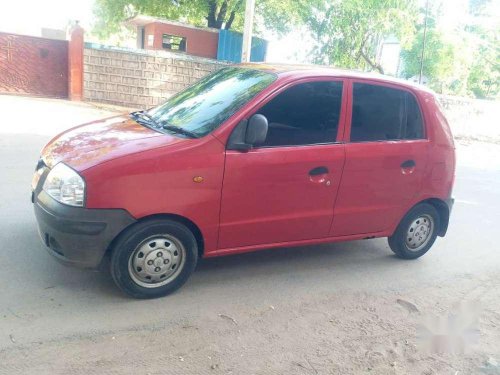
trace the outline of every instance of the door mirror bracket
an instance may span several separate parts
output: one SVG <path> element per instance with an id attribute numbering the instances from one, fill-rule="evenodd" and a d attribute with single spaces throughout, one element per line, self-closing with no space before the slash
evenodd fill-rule
<path id="1" fill-rule="evenodd" d="M 244 152 L 248 151 L 254 147 L 250 144 L 244 143 L 234 143 L 229 147 L 228 145 L 228 149 L 240 151 Z"/>

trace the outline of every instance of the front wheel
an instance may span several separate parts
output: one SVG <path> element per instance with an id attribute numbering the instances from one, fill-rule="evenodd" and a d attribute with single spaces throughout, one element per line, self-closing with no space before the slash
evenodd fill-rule
<path id="1" fill-rule="evenodd" d="M 425 254 L 431 248 L 437 237 L 438 229 L 440 225 L 440 218 L 438 212 L 432 205 L 425 203 L 421 203 L 412 208 L 401 221 L 393 235 L 387 239 L 391 250 L 398 256 L 405 259 L 415 259 Z"/>
<path id="2" fill-rule="evenodd" d="M 192 232 L 185 226 L 175 221 L 169 220 L 150 220 L 136 224 L 126 231 L 117 241 L 112 250 L 111 265 L 111 274 L 118 287 L 133 298 L 154 298 L 164 296 L 171 293 L 181 287 L 187 280 L 196 266 L 198 255 L 197 241 Z"/>

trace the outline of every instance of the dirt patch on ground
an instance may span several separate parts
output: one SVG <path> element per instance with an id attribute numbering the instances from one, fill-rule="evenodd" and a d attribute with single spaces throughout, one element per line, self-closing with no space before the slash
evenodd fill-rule
<path id="1" fill-rule="evenodd" d="M 479 280 L 465 274 L 452 284 L 432 286 L 401 295 L 395 282 L 394 289 L 379 295 L 353 292 L 344 294 L 316 295 L 312 291 L 309 300 L 293 301 L 247 310 L 232 306 L 231 311 L 188 320 L 181 317 L 167 317 L 164 325 L 141 327 L 119 332 L 98 332 L 84 337 L 74 336 L 55 341 L 34 343 L 27 346 L 14 346 L 0 352 L 0 374 L 115 374 L 310 374 L 499 374 L 500 370 L 495 361 L 500 357 L 500 291 L 497 287 L 500 274 Z M 462 301 L 474 301 L 482 306 L 477 327 L 479 335 L 476 341 L 466 339 L 466 353 L 435 353 L 424 350 L 420 344 L 418 329 L 427 313 L 445 317 L 453 312 L 453 306 Z"/>

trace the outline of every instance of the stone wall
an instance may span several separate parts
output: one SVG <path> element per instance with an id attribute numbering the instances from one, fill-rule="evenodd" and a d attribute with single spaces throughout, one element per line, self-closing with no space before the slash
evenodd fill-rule
<path id="1" fill-rule="evenodd" d="M 500 118 L 500 106 L 498 101 L 473 99 L 469 98 L 446 96 L 440 95 L 439 99 L 444 109 L 447 118 L 455 138 L 494 142 L 500 142 L 500 127 L 498 119 Z"/>
<path id="2" fill-rule="evenodd" d="M 188 86 L 207 74 L 226 65 L 219 61 L 163 51 L 134 50 L 90 44 L 86 44 L 84 51 L 84 100 L 104 103 L 134 108 L 147 108 L 161 103 L 167 98 Z"/>

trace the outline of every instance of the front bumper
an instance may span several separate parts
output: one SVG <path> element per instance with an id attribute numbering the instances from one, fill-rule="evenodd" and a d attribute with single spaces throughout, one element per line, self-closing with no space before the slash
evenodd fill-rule
<path id="1" fill-rule="evenodd" d="M 127 211 L 119 209 L 89 209 L 69 206 L 58 202 L 38 187 L 32 194 L 35 214 L 38 224 L 39 233 L 49 253 L 62 263 L 81 268 L 98 268 L 113 239 L 124 229 L 136 221 Z"/>

